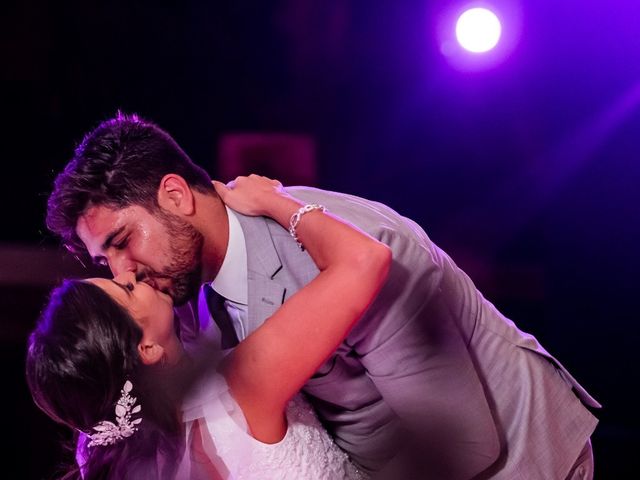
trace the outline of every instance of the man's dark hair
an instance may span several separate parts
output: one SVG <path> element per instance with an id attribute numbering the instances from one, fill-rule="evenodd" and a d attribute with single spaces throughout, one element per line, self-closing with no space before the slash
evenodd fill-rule
<path id="1" fill-rule="evenodd" d="M 46 222 L 49 229 L 61 237 L 66 246 L 73 251 L 83 251 L 85 247 L 75 231 L 78 220 L 90 206 L 107 206 L 113 208 L 122 208 L 137 204 L 151 211 L 158 209 L 157 194 L 162 176 L 172 173 L 182 176 L 194 190 L 207 194 L 216 195 L 210 178 L 204 169 L 194 164 L 169 134 L 153 123 L 142 119 L 137 116 L 118 113 L 116 117 L 105 121 L 86 135 L 75 151 L 73 158 L 56 178 L 53 191 L 49 197 Z"/>

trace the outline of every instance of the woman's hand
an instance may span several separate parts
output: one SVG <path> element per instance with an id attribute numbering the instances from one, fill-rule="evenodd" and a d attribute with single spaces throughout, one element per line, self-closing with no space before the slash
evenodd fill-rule
<path id="1" fill-rule="evenodd" d="M 270 216 L 273 209 L 281 200 L 285 199 L 290 201 L 291 197 L 285 192 L 280 182 L 263 176 L 252 174 L 248 176 L 240 176 L 226 185 L 217 181 L 212 182 L 216 191 L 224 203 L 234 210 L 242 214 L 250 216 Z"/>

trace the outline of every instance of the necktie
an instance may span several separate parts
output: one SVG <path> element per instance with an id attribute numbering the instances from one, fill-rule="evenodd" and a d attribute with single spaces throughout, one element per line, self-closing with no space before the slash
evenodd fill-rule
<path id="1" fill-rule="evenodd" d="M 204 285 L 204 290 L 206 301 L 211 315 L 221 331 L 221 345 L 222 349 L 227 349 L 235 347 L 239 342 L 231 318 L 224 305 L 224 298 L 219 294 L 209 285 Z"/>
<path id="2" fill-rule="evenodd" d="M 176 323 L 179 336 L 180 339 L 183 344 L 193 344 L 196 340 L 200 330 L 197 316 L 198 308 L 198 302 L 197 297 L 180 307 L 175 307 L 174 310 L 178 318 Z"/>

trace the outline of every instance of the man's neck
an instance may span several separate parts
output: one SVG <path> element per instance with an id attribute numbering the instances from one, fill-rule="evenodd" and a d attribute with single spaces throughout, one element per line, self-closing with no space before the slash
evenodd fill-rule
<path id="1" fill-rule="evenodd" d="M 196 193 L 196 217 L 193 222 L 194 226 L 203 236 L 204 240 L 202 252 L 202 282 L 210 282 L 215 278 L 221 267 L 228 248 L 229 236 L 229 224 L 228 215 L 224 204 L 219 197 L 215 196 Z"/>
<path id="2" fill-rule="evenodd" d="M 229 228 L 229 238 L 226 253 L 222 264 L 212 284 L 214 290 L 228 300 L 244 305 L 248 305 L 248 277 L 247 260 L 246 243 L 240 222 L 239 222 L 235 212 L 227 208 Z"/>

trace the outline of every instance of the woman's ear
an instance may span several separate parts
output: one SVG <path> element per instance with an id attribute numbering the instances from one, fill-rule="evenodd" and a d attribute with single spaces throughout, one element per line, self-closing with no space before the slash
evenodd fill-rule
<path id="1" fill-rule="evenodd" d="M 194 213 L 195 209 L 195 201 L 193 193 L 189 185 L 185 179 L 179 175 L 175 174 L 167 174 L 161 179 L 157 196 L 157 200 L 160 207 L 173 213 L 179 215 L 190 215 Z"/>
<path id="2" fill-rule="evenodd" d="M 146 365 L 154 365 L 159 364 L 162 360 L 164 356 L 164 350 L 162 346 L 156 343 L 146 342 L 143 340 L 138 346 L 138 351 L 140 355 L 142 362 Z"/>

